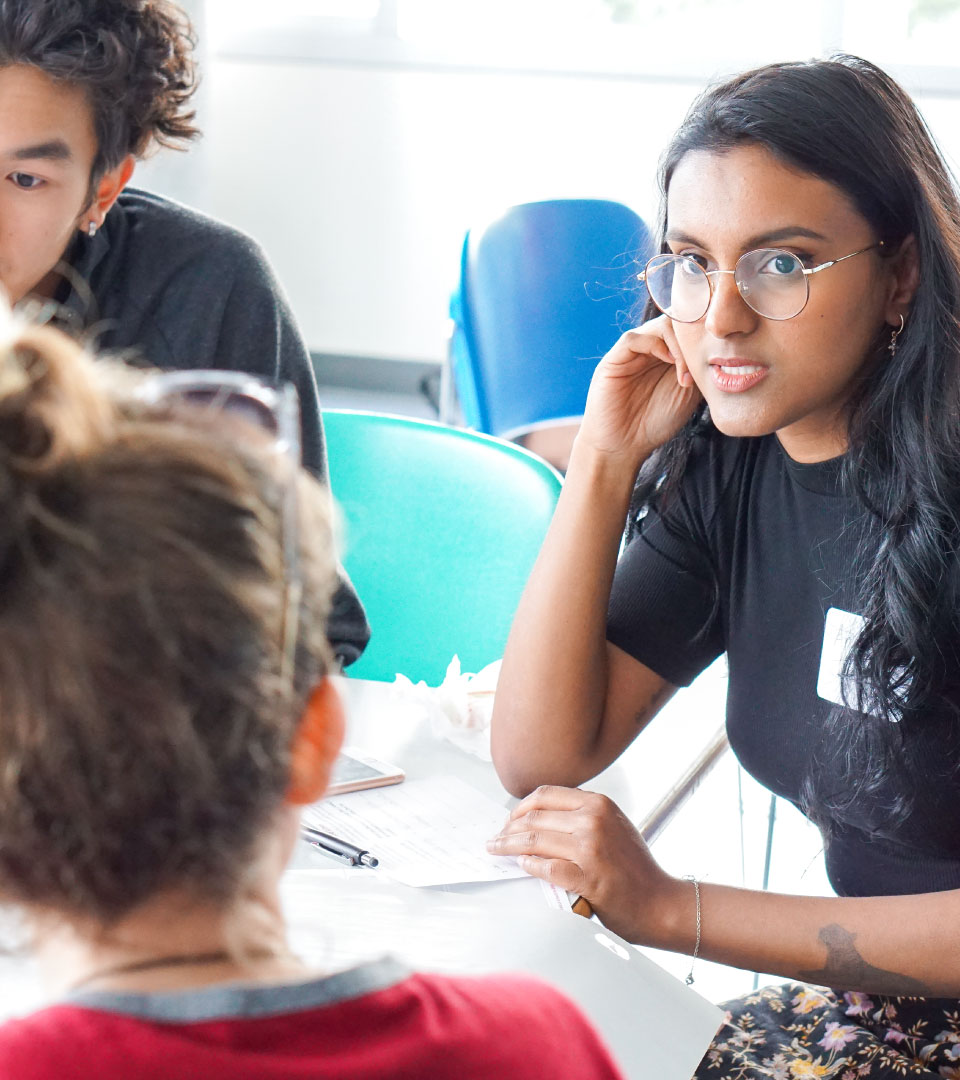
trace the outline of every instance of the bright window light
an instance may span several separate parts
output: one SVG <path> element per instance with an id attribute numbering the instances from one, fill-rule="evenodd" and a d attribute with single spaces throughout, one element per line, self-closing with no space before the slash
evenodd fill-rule
<path id="1" fill-rule="evenodd" d="M 844 7 L 843 31 L 844 47 L 850 51 L 867 57 L 881 64 L 901 64 L 957 66 L 957 42 L 960 38 L 960 0 L 846 0 Z"/>
<path id="2" fill-rule="evenodd" d="M 622 75 L 697 80 L 772 61 L 802 59 L 842 50 L 864 56 L 902 75 L 898 69 L 907 68 L 914 83 L 920 80 L 926 92 L 960 94 L 956 41 L 960 40 L 960 0 L 794 0 L 778 4 L 762 0 L 261 0 L 205 0 L 210 43 L 235 54 L 373 63 Z"/>
<path id="3" fill-rule="evenodd" d="M 224 40 L 232 35 L 282 30 L 291 28 L 334 35 L 363 35 L 371 33 L 381 7 L 380 0 L 271 0 L 267 4 L 261 0 L 207 0 L 206 23 L 214 49 Z"/>
<path id="4" fill-rule="evenodd" d="M 792 35 L 799 29 L 811 25 L 815 37 L 820 33 L 819 5 L 770 4 L 768 0 L 556 0 L 399 0 L 399 31 L 404 38 L 435 41 L 474 35 L 502 39 L 506 35 L 519 34 L 532 38 L 577 37 L 585 32 L 601 32 L 630 27 L 650 35 L 648 44 L 652 49 L 656 41 L 674 41 L 686 48 L 695 40 L 715 42 L 729 39 L 731 27 L 749 27 L 751 40 L 776 38 L 798 44 Z M 665 39 L 661 34 L 677 35 Z"/>
<path id="5" fill-rule="evenodd" d="M 286 19 L 303 17 L 368 20 L 376 16 L 380 5 L 379 0 L 273 0 L 266 4 L 261 0 L 207 0 L 212 14 L 246 22 L 269 23 L 281 22 Z"/>

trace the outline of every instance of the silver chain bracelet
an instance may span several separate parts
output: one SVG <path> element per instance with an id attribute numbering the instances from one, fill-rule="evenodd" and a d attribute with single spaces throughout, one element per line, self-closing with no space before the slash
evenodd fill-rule
<path id="1" fill-rule="evenodd" d="M 698 957 L 701 943 L 701 907 L 700 884 L 699 880 L 691 875 L 686 875 L 684 879 L 692 882 L 695 890 L 696 906 L 696 938 L 695 945 L 691 960 L 691 965 L 690 970 L 685 979 L 685 983 L 689 986 L 694 983 L 694 977 L 693 973 L 695 961 Z"/>

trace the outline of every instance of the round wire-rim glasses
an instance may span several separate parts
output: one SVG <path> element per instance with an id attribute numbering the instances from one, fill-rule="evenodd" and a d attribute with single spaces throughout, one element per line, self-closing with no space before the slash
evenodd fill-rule
<path id="1" fill-rule="evenodd" d="M 857 251 L 806 269 L 798 256 L 787 250 L 776 248 L 762 248 L 744 253 L 738 260 L 734 269 L 705 270 L 692 256 L 664 253 L 653 256 L 637 278 L 646 285 L 649 296 L 656 307 L 674 321 L 688 323 L 698 322 L 708 311 L 713 295 L 715 274 L 732 274 L 740 296 L 757 315 L 776 321 L 784 321 L 799 315 L 809 301 L 809 277 L 865 252 L 884 247 L 882 240 Z M 678 302 L 673 295 L 678 292 L 682 293 Z"/>

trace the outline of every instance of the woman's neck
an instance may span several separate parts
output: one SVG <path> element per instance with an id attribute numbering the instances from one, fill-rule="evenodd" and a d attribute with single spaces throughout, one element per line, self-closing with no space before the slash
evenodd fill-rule
<path id="1" fill-rule="evenodd" d="M 35 920 L 36 957 L 45 985 L 55 997 L 76 989 L 152 992 L 186 989 L 230 981 L 275 982 L 304 976 L 306 969 L 289 951 L 278 896 L 270 896 L 250 892 L 228 910 L 184 897 L 167 895 L 152 900 L 107 929 L 89 927 L 60 918 Z"/>
<path id="2" fill-rule="evenodd" d="M 793 461 L 804 464 L 817 463 L 838 457 L 847 451 L 848 443 L 845 424 L 827 432 L 798 430 L 798 426 L 777 430 L 776 435 L 783 449 Z"/>
<path id="3" fill-rule="evenodd" d="M 213 903 L 186 891 L 168 892 L 151 898 L 106 928 L 63 916 L 57 912 L 27 912 L 35 941 L 34 955 L 49 993 L 59 996 L 82 984 L 83 989 L 146 992 L 185 989 L 236 980 L 270 982 L 302 978 L 307 970 L 288 950 L 284 918 L 279 897 L 279 881 L 296 839 L 299 814 L 291 812 L 274 832 L 265 836 L 238 899 L 227 904 Z"/>

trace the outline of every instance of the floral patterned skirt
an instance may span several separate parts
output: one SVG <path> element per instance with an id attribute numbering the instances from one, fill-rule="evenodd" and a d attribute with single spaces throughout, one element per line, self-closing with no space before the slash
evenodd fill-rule
<path id="1" fill-rule="evenodd" d="M 765 988 L 727 1004 L 727 1018 L 695 1074 L 697 1080 L 798 1080 L 816 1078 L 888 1080 L 915 1077 L 960 1080 L 960 999 L 878 996 L 854 992 L 838 993 L 795 983 Z"/>

